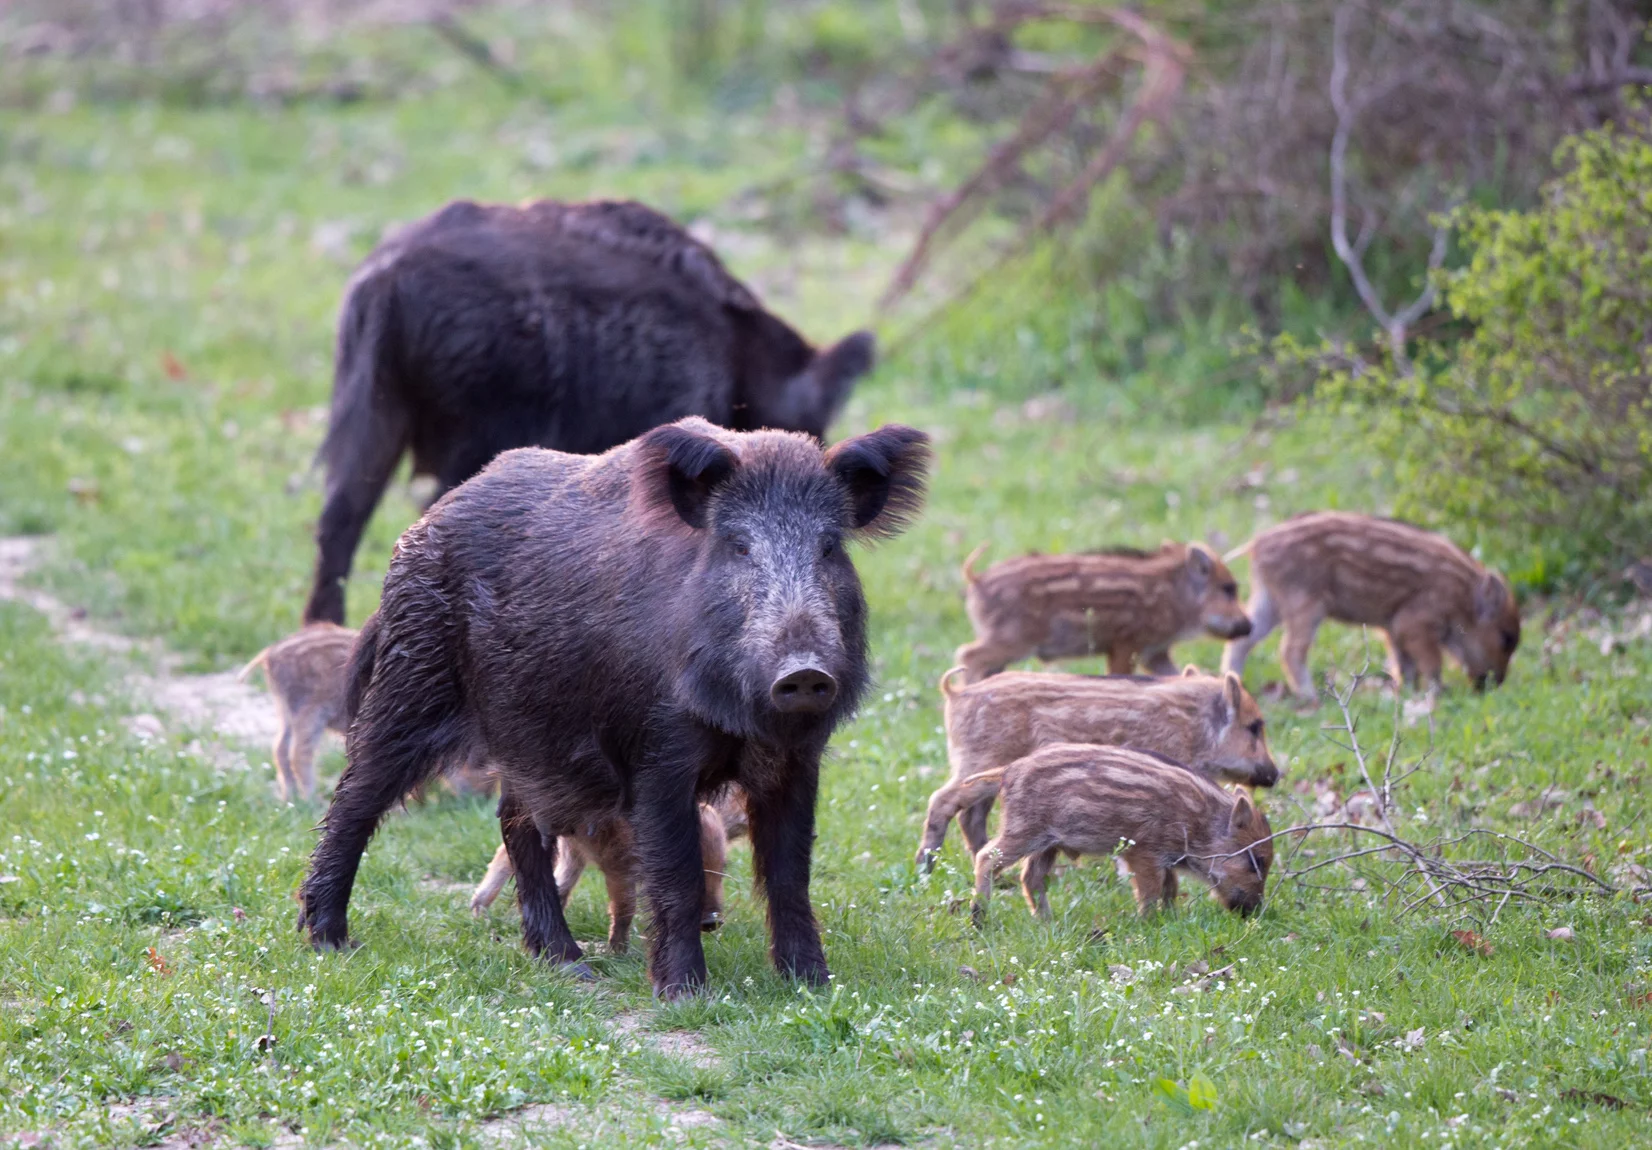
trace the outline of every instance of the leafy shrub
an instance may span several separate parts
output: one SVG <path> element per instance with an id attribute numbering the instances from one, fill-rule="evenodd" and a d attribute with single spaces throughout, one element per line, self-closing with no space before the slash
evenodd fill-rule
<path id="1" fill-rule="evenodd" d="M 1409 374 L 1390 363 L 1334 372 L 1320 384 L 1319 397 L 1344 400 L 1369 424 L 1375 448 L 1390 460 L 1403 514 L 1477 528 L 1518 580 L 1528 584 L 1578 583 L 1648 549 L 1652 534 L 1652 133 L 1643 119 L 1570 137 L 1558 150 L 1560 171 L 1536 209 L 1522 212 L 1464 208 L 1451 220 L 1470 256 L 1465 266 L 1438 277 L 1444 305 L 1469 334 L 1454 343 L 1425 346 Z"/>

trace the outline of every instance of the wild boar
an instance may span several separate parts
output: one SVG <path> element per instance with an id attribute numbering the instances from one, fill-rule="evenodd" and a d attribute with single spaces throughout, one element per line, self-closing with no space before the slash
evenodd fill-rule
<path id="1" fill-rule="evenodd" d="M 725 269 L 713 251 L 663 215 L 634 202 L 534 202 L 519 207 L 458 201 L 396 233 L 369 255 L 347 286 L 337 339 L 329 431 L 318 454 L 326 470 L 324 502 L 317 529 L 318 561 L 304 619 L 345 622 L 344 586 L 360 536 L 403 453 L 410 453 L 414 475 L 434 477 L 438 495 L 471 477 L 502 450 L 533 445 L 578 453 L 598 453 L 690 414 L 733 429 L 788 428 L 821 438 L 854 384 L 873 365 L 874 339 L 858 332 L 818 352 Z"/>
<path id="2" fill-rule="evenodd" d="M 345 669 L 358 632 L 328 623 L 314 623 L 262 650 L 240 670 L 238 678 L 244 681 L 260 669 L 277 707 L 278 729 L 271 752 L 277 775 L 277 793 L 282 802 L 313 799 L 316 786 L 314 760 L 326 731 L 345 732 Z"/>
<path id="3" fill-rule="evenodd" d="M 1021 886 L 1032 913 L 1048 919 L 1050 911 L 1044 883 L 1060 851 L 1076 855 L 1117 853 L 1130 872 L 1140 912 L 1149 914 L 1157 901 L 1171 907 L 1178 893 L 1178 870 L 1208 883 L 1223 906 L 1247 916 L 1260 906 L 1274 853 L 1270 823 L 1244 791 L 1233 795 L 1200 775 L 1160 756 L 1118 747 L 1065 743 L 1048 745 L 1005 767 L 950 784 L 937 798 L 953 811 L 999 796 L 1003 807 L 1001 831 L 975 855 L 973 919 L 981 925 L 996 874 L 1022 858 Z"/>
<path id="4" fill-rule="evenodd" d="M 1299 515 L 1260 534 L 1235 553 L 1250 555 L 1253 589 L 1249 604 L 1254 630 L 1225 647 L 1223 669 L 1241 675 L 1249 652 L 1281 623 L 1285 626 L 1281 658 L 1292 690 L 1306 701 L 1316 696 L 1307 656 L 1320 623 L 1325 619 L 1381 627 L 1387 647 L 1389 673 L 1396 684 L 1426 682 L 1431 696 L 1441 685 L 1442 651 L 1458 662 L 1480 690 L 1490 677 L 1501 685 L 1520 639 L 1521 619 L 1514 594 L 1502 574 L 1488 570 L 1444 537 L 1396 520 L 1339 512 L 1321 512 Z"/>
<path id="5" fill-rule="evenodd" d="M 238 674 L 243 682 L 260 669 L 277 708 L 278 730 L 272 749 L 280 800 L 313 799 L 316 787 L 314 760 L 327 729 L 343 735 L 345 726 L 347 662 L 359 632 L 329 623 L 313 623 L 259 652 Z M 484 763 L 459 763 L 444 774 L 443 781 L 457 795 L 482 794 L 492 790 L 491 777 Z"/>
<path id="6" fill-rule="evenodd" d="M 979 548 L 965 561 L 966 608 L 977 639 L 959 648 L 954 661 L 966 668 L 971 683 L 1001 672 L 1007 664 L 1034 654 L 1046 661 L 1106 654 L 1110 674 L 1129 674 L 1139 658 L 1150 674 L 1176 675 L 1169 653 L 1172 644 L 1204 631 L 1223 639 L 1248 634 L 1251 625 L 1239 603 L 1237 583 L 1224 562 L 1198 544 L 1166 543 L 1153 553 L 1124 548 L 1072 555 L 1029 555 L 1000 562 L 977 576 L 972 565 L 983 549 Z"/>
<path id="7" fill-rule="evenodd" d="M 820 757 L 834 728 L 853 712 L 868 681 L 865 600 L 845 544 L 898 533 L 921 506 L 929 456 L 926 435 L 889 425 L 826 449 L 803 433 L 727 431 L 691 417 L 592 458 L 533 448 L 510 451 L 438 502 L 396 545 L 378 611 L 364 627 L 349 668 L 347 761 L 303 887 L 301 924 L 318 947 L 346 944 L 348 902 L 360 857 L 380 818 L 396 799 L 446 760 L 480 753 L 501 776 L 500 825 L 516 877 L 526 947 L 548 961 L 578 965 L 581 951 L 566 926 L 554 879 L 557 837 L 618 816 L 629 818 L 652 915 L 650 967 L 657 993 L 671 998 L 705 983 L 706 969 L 699 927 L 705 911 L 697 802 L 734 782 L 745 793 L 756 877 L 767 895 L 772 961 L 782 972 L 820 984 L 828 971 L 808 893 Z"/>
<path id="8" fill-rule="evenodd" d="M 555 882 L 564 909 L 586 866 L 594 864 L 603 872 L 607 890 L 610 927 L 606 946 L 610 954 L 624 954 L 628 948 L 630 929 L 635 913 L 638 862 L 634 836 L 626 819 L 615 818 L 558 838 Z M 701 931 L 713 931 L 722 923 L 723 885 L 728 838 L 716 806 L 704 802 L 700 806 L 700 846 L 705 885 Z M 471 900 L 472 913 L 479 916 L 491 905 L 514 872 L 506 846 L 501 843 Z"/>
<path id="9" fill-rule="evenodd" d="M 1208 676 L 1189 666 L 1182 676 L 1162 679 L 1134 676 L 1085 676 L 1054 673 L 1009 672 L 960 688 L 952 684 L 962 669 L 953 667 L 941 679 L 951 784 L 1009 764 L 1041 746 L 1059 742 L 1117 744 L 1160 754 L 1208 777 L 1253 786 L 1272 786 L 1280 776 L 1267 744 L 1263 713 L 1236 676 Z M 916 862 L 927 870 L 943 840 L 952 809 L 941 798 L 953 792 L 944 787 L 933 796 Z M 958 823 L 972 858 L 986 841 L 991 797 L 962 809 Z"/>

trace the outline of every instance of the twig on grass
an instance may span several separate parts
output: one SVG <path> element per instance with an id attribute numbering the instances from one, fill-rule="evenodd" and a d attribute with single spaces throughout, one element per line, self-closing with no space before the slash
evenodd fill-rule
<path id="1" fill-rule="evenodd" d="M 1342 801 L 1340 817 L 1304 821 L 1274 832 L 1265 841 L 1282 841 L 1296 848 L 1280 854 L 1280 878 L 1312 890 L 1343 893 L 1349 888 L 1308 881 L 1309 877 L 1345 867 L 1374 890 L 1375 897 L 1396 907 L 1399 917 L 1429 909 L 1449 925 L 1466 919 L 1482 929 L 1495 923 L 1509 904 L 1545 905 L 1561 899 L 1652 892 L 1649 885 L 1618 885 L 1583 865 L 1571 862 L 1524 836 L 1486 827 L 1469 827 L 1454 833 L 1431 832 L 1425 837 L 1414 834 L 1405 824 L 1400 794 L 1406 780 L 1432 757 L 1432 746 L 1410 764 L 1401 763 L 1401 707 L 1396 693 L 1394 733 L 1380 762 L 1367 753 L 1360 740 L 1352 698 L 1367 674 L 1363 668 L 1340 689 L 1331 691 L 1342 720 L 1325 726 L 1326 738 L 1351 755 L 1372 806 L 1369 820 L 1349 812 L 1357 793 Z M 1308 838 L 1315 835 L 1339 840 L 1339 848 L 1329 855 L 1303 854 Z"/>

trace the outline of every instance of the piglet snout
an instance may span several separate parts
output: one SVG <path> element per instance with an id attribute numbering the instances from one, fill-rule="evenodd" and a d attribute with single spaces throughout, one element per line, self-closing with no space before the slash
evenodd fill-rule
<path id="1" fill-rule="evenodd" d="M 770 696 L 775 708 L 782 713 L 819 714 L 829 709 L 835 701 L 838 691 L 837 681 L 828 673 L 816 665 L 816 660 L 810 657 L 788 659 L 771 686 Z"/>

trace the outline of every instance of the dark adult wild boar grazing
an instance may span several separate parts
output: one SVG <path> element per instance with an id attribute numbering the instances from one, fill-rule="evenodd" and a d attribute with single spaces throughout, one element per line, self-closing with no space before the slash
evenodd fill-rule
<path id="1" fill-rule="evenodd" d="M 767 895 L 772 958 L 781 971 L 818 983 L 828 971 L 808 895 L 819 762 L 832 729 L 852 712 L 866 685 L 866 606 L 845 543 L 898 533 L 921 504 L 929 453 L 923 433 L 890 425 L 830 448 L 796 432 L 731 432 L 687 418 L 594 458 L 535 449 L 510 451 L 445 498 L 401 537 L 387 574 L 380 609 L 364 626 L 350 669 L 348 757 L 302 892 L 302 919 L 316 945 L 343 946 L 347 938 L 346 910 L 359 859 L 382 814 L 439 764 L 478 750 L 498 771 L 502 836 L 515 872 L 526 946 L 551 962 L 576 963 L 582 955 L 564 920 L 554 877 L 557 836 L 619 814 L 629 817 L 652 915 L 650 968 L 657 993 L 680 995 L 707 977 L 700 932 L 705 894 L 697 801 L 736 781 L 745 793 L 756 876 Z"/>
<path id="2" fill-rule="evenodd" d="M 432 476 L 442 493 L 473 476 L 503 449 L 534 445 L 575 453 L 599 453 L 666 423 L 694 414 L 731 429 L 786 428 L 822 437 L 858 377 L 871 367 L 874 351 L 872 335 L 860 332 L 821 352 L 763 307 L 751 291 L 726 271 L 714 253 L 664 216 L 626 201 L 564 204 L 546 200 L 517 207 L 458 201 L 398 232 L 368 257 L 348 286 L 339 326 L 330 424 L 320 455 L 326 466 L 326 496 L 317 531 L 318 561 L 305 619 L 343 623 L 345 581 L 362 531 L 403 453 L 410 452 L 414 474 Z"/>

